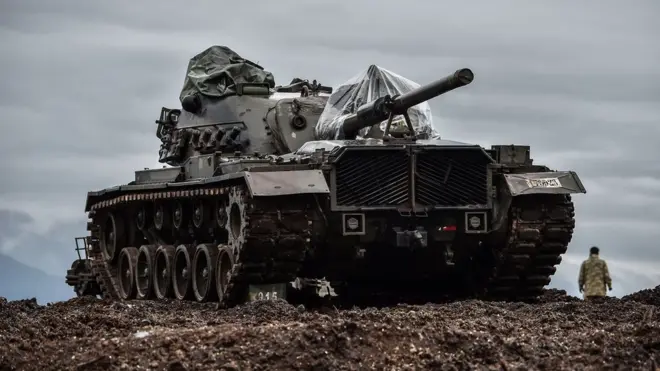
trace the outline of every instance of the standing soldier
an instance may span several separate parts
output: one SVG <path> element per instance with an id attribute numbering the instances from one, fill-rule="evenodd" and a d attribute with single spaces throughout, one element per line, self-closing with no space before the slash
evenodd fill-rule
<path id="1" fill-rule="evenodd" d="M 606 262 L 599 257 L 599 248 L 595 246 L 590 248 L 590 257 L 582 263 L 579 275 L 579 291 L 583 293 L 585 300 L 590 300 L 605 297 L 607 294 L 606 288 L 612 289 L 612 283 Z"/>

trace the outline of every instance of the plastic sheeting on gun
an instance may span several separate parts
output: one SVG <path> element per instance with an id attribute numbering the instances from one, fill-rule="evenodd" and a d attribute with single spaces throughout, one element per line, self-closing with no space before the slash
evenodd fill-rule
<path id="1" fill-rule="evenodd" d="M 344 120 L 346 116 L 356 112 L 359 107 L 364 104 L 386 95 L 393 96 L 403 94 L 421 86 L 412 81 L 376 65 L 372 65 L 367 68 L 335 89 L 329 98 L 317 124 L 315 128 L 315 135 L 317 139 L 324 140 L 336 139 Z M 436 132 L 433 127 L 431 108 L 427 101 L 410 108 L 408 112 L 416 134 L 421 135 L 435 136 Z M 387 121 L 383 121 L 378 128 L 365 128 L 360 131 L 358 137 L 378 137 L 384 129 Z M 405 128 L 405 122 L 402 115 L 394 117 L 392 130 L 396 130 L 399 127 Z"/>

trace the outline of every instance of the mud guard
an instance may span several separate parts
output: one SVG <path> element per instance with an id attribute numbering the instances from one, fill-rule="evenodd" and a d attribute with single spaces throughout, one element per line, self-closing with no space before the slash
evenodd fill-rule
<path id="1" fill-rule="evenodd" d="M 291 170 L 287 171 L 273 171 L 245 172 L 245 179 L 252 196 L 277 196 L 297 194 L 329 194 L 329 187 L 321 170 Z"/>
<path id="2" fill-rule="evenodd" d="M 504 174 L 505 180 L 512 197 L 530 194 L 560 194 L 587 193 L 577 174 L 573 171 L 557 171 L 555 172 L 543 172 L 512 174 Z"/>

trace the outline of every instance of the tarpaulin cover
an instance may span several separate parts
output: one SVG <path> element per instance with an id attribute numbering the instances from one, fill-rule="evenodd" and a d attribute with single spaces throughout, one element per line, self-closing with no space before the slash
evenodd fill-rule
<path id="1" fill-rule="evenodd" d="M 378 66 L 372 65 L 336 88 L 329 98 L 317 124 L 315 128 L 315 134 L 318 140 L 328 140 L 337 139 L 342 124 L 346 116 L 356 112 L 357 108 L 364 104 L 386 95 L 394 96 L 406 93 L 421 86 L 419 84 Z M 430 137 L 436 133 L 433 128 L 431 108 L 427 101 L 410 108 L 408 112 L 416 134 L 426 134 Z M 401 115 L 394 117 L 392 131 L 396 130 L 395 125 L 405 125 L 404 118 Z M 364 128 L 359 133 L 358 138 L 365 136 L 371 128 Z M 380 130 L 384 130 L 387 120 L 380 123 Z"/>
<path id="2" fill-rule="evenodd" d="M 225 46 L 212 46 L 190 59 L 181 93 L 180 100 L 189 95 L 198 92 L 206 96 L 219 98 L 229 95 L 235 94 L 235 84 L 240 83 L 268 83 L 272 89 L 275 85 L 274 76 L 258 65 L 241 57 L 231 49 Z"/>

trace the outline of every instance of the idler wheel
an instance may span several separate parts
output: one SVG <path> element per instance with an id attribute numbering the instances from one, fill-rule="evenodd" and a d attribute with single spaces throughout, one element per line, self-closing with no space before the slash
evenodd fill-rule
<path id="1" fill-rule="evenodd" d="M 154 291 L 157 298 L 162 299 L 169 298 L 174 296 L 173 288 L 172 268 L 174 266 L 175 246 L 165 245 L 167 246 L 161 246 L 157 249 L 155 259 L 155 266 L 153 272 Z"/>
<path id="2" fill-rule="evenodd" d="M 199 302 L 203 302 L 212 301 L 217 299 L 217 294 L 215 290 L 215 274 L 216 262 L 218 254 L 218 249 L 205 244 L 201 244 L 197 246 L 193 262 L 193 283 L 192 283 L 195 299 Z"/>
<path id="3" fill-rule="evenodd" d="M 174 263 L 173 280 L 174 295 L 179 300 L 188 300 L 194 297 L 192 287 L 192 261 L 195 248 L 191 246 L 181 245 L 175 249 Z"/>
<path id="4" fill-rule="evenodd" d="M 124 229 L 124 224 L 122 218 L 118 215 L 112 212 L 109 212 L 106 217 L 101 228 L 101 235 L 100 242 L 104 259 L 107 261 L 113 262 L 117 259 L 119 251 L 123 246 L 124 236 L 125 238 Z"/>
<path id="5" fill-rule="evenodd" d="M 154 295 L 153 272 L 155 268 L 155 264 L 156 246 L 152 245 L 144 245 L 139 248 L 138 253 L 135 273 L 137 289 L 137 299 L 151 299 Z"/>
<path id="6" fill-rule="evenodd" d="M 222 302 L 230 281 L 231 276 L 231 272 L 234 264 L 234 259 L 231 250 L 228 246 L 224 245 L 220 245 L 217 259 L 216 268 L 216 277 L 215 275 L 216 283 L 215 285 L 218 298 L 220 302 Z"/>
<path id="7" fill-rule="evenodd" d="M 134 247 L 125 247 L 120 252 L 119 257 L 118 272 L 117 270 L 120 292 L 119 291 L 120 297 L 124 300 L 129 300 L 136 297 L 136 283 L 135 274 L 137 262 L 138 249 Z"/>

